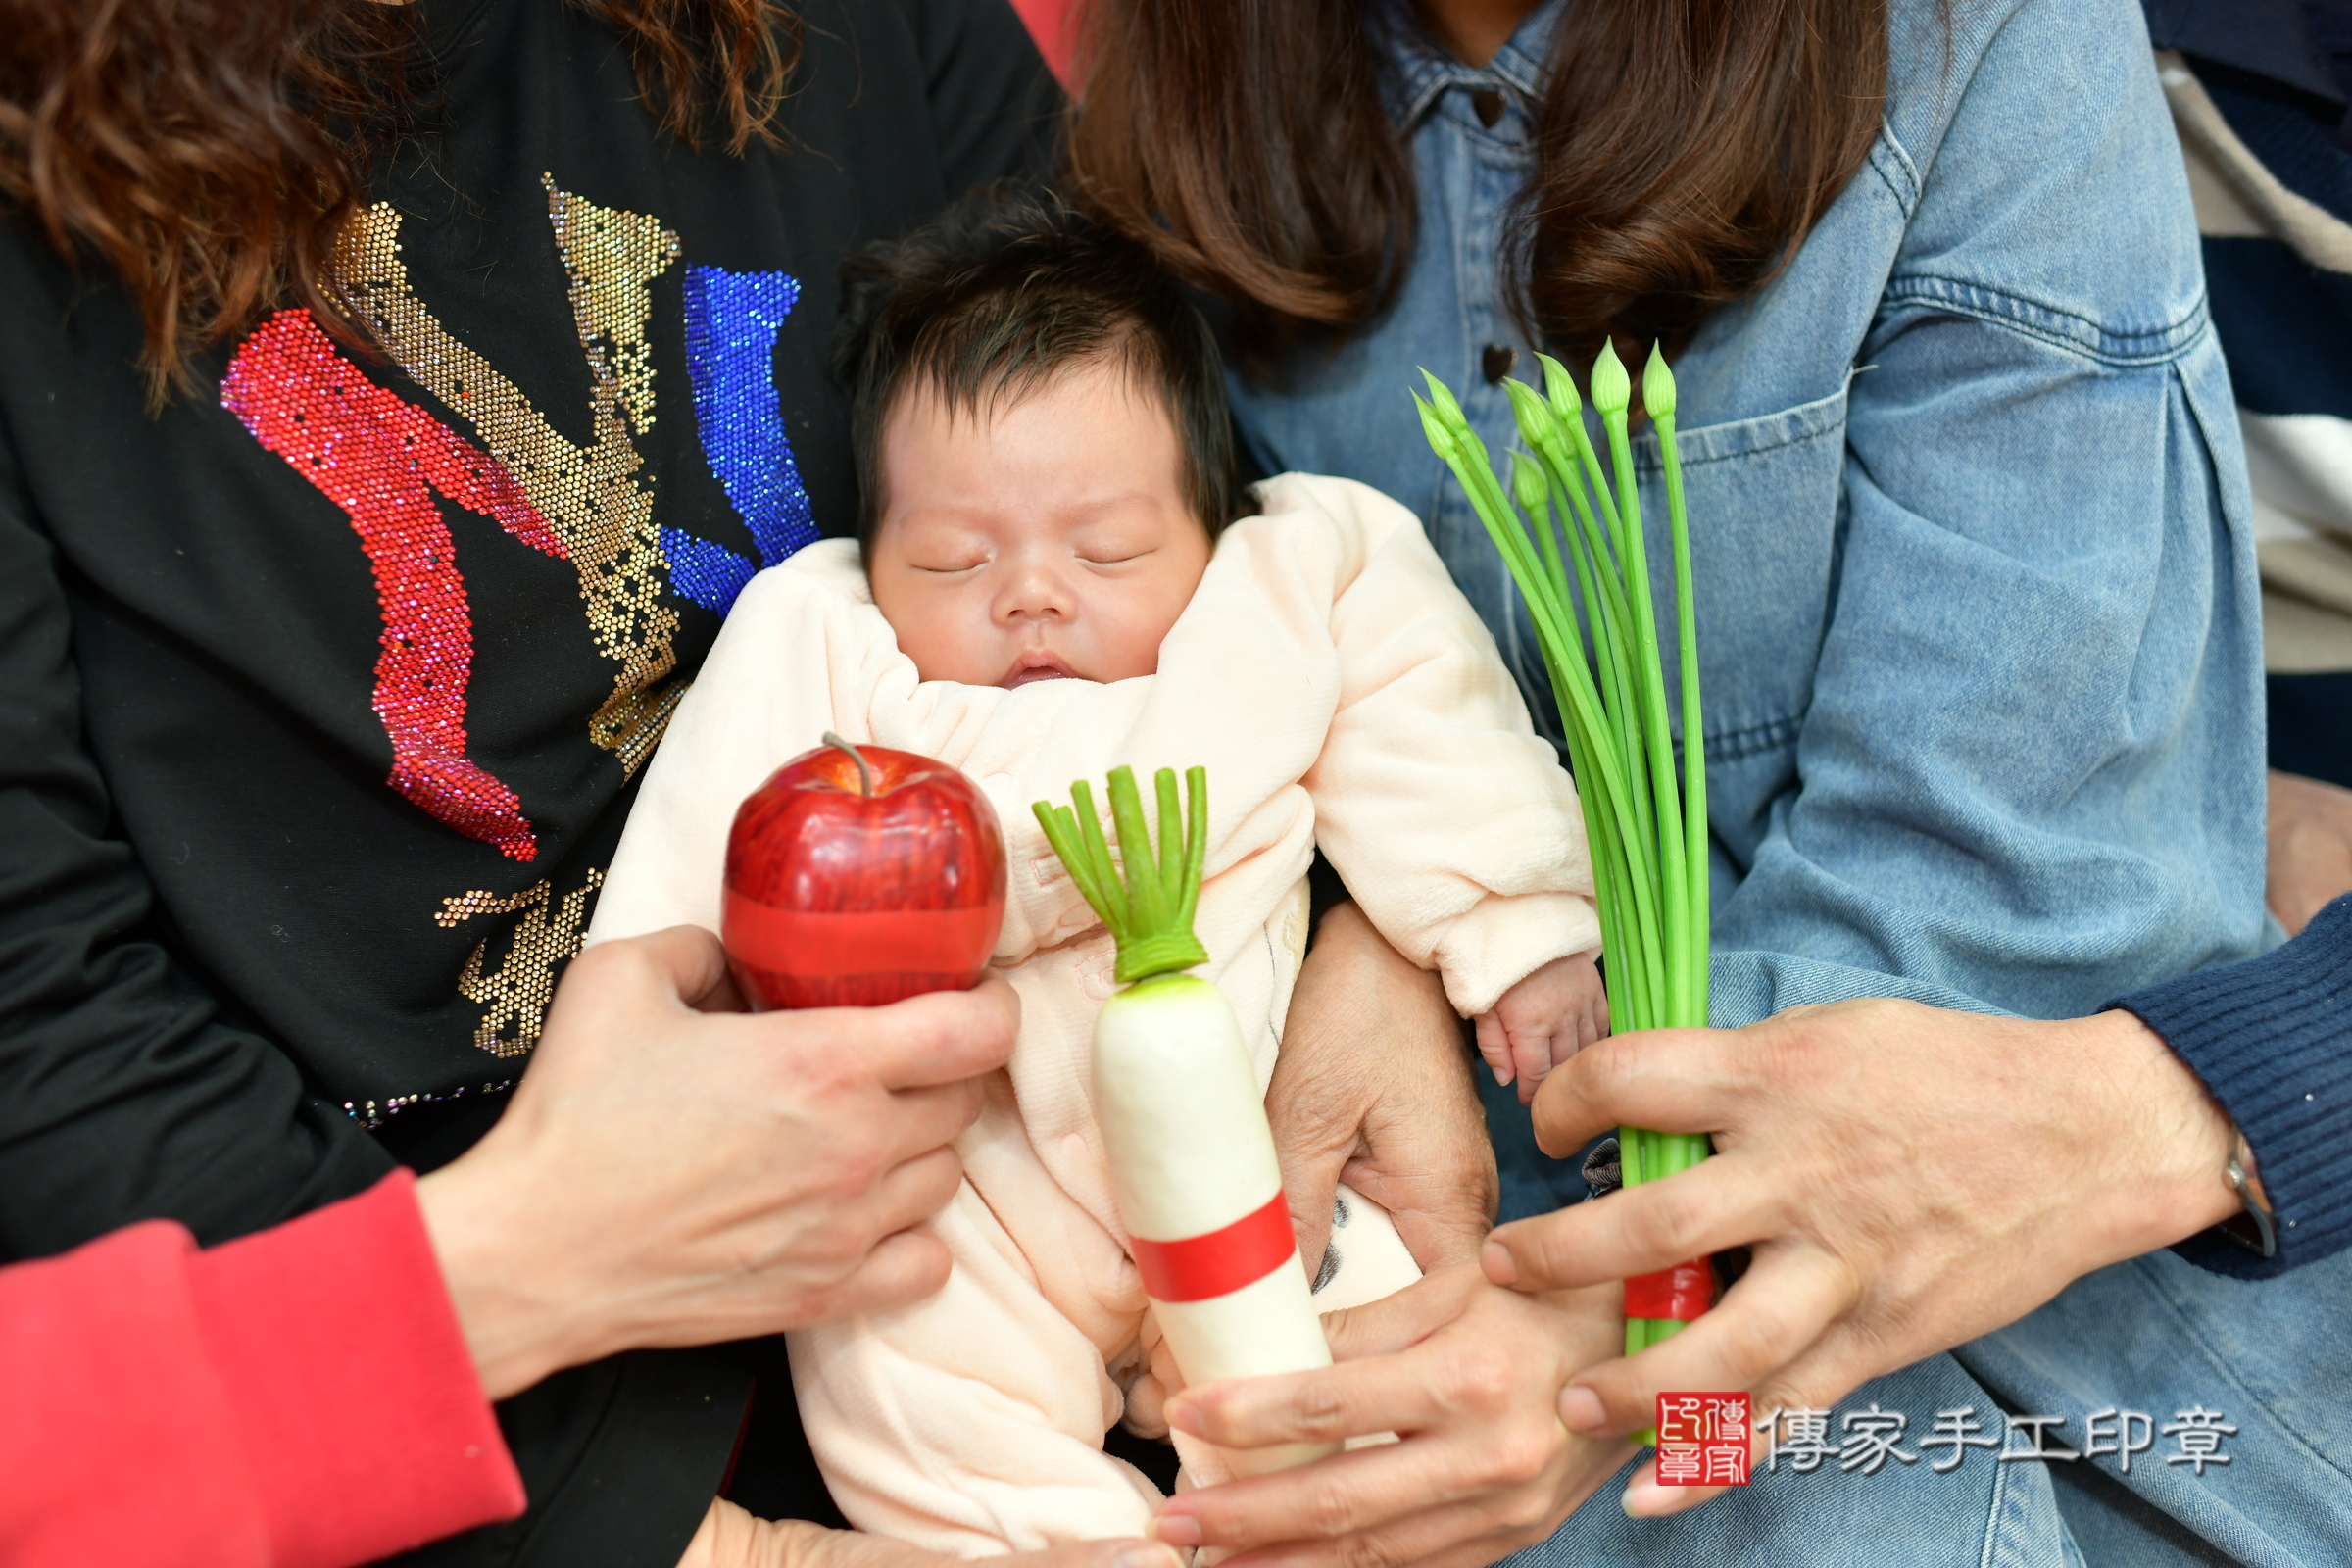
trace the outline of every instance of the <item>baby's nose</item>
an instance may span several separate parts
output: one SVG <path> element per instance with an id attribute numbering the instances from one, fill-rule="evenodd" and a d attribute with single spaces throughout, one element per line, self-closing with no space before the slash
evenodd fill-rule
<path id="1" fill-rule="evenodd" d="M 1057 574 L 1048 570 L 1032 569 L 1018 574 L 1000 597 L 998 607 L 1000 618 L 1009 621 L 1060 620 L 1068 618 L 1074 608 L 1074 600 L 1067 583 Z"/>

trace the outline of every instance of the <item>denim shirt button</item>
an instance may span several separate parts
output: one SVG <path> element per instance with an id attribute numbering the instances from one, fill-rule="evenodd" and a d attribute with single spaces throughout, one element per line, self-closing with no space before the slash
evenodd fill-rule
<path id="1" fill-rule="evenodd" d="M 1513 347 L 1502 344 L 1489 344 L 1484 347 L 1481 360 L 1482 372 L 1488 384 L 1498 384 L 1516 366 L 1517 354 Z"/>

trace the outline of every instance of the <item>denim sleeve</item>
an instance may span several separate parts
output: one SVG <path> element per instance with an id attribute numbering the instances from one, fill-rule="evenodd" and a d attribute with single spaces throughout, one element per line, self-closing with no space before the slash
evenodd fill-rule
<path id="1" fill-rule="evenodd" d="M 1923 110 L 1936 83 L 1889 103 L 1887 139 L 1919 125 L 1895 166 L 1920 170 L 1904 239 L 1851 382 L 1838 582 L 1791 786 L 1777 799 L 1748 874 L 1717 905 L 1714 1022 L 1740 1025 L 1798 1003 L 1886 994 L 1969 1009 L 2070 1016 L 2146 984 L 2254 952 L 2264 938 L 2261 656 L 2247 489 L 2225 370 L 2208 321 L 2185 177 L 2130 0 L 2031 0 L 1997 21 L 1947 110 Z"/>

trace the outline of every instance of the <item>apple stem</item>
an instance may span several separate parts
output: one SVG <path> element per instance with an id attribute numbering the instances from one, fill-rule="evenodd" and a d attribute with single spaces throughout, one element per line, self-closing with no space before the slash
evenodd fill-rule
<path id="1" fill-rule="evenodd" d="M 858 771 L 861 795 L 871 797 L 874 792 L 870 766 L 856 746 L 837 734 L 828 730 L 821 737 L 822 743 L 843 750 L 854 760 Z"/>

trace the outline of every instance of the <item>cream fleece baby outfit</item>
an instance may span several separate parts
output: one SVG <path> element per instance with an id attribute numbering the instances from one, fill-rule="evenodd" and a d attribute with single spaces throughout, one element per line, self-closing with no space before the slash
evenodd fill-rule
<path id="1" fill-rule="evenodd" d="M 954 1257 L 950 1283 L 924 1302 L 796 1333 L 790 1347 L 803 1422 L 835 1499 L 858 1527 L 968 1557 L 1144 1533 L 1157 1489 L 1102 1447 L 1138 1377 L 1176 1387 L 1116 1211 L 1089 1091 L 1091 1027 L 1113 983 L 1114 947 L 1047 846 L 1029 807 L 1125 763 L 1146 781 L 1157 767 L 1207 767 L 1210 846 L 1196 928 L 1266 1086 L 1307 933 L 1306 871 L 1318 844 L 1386 940 L 1414 962 L 1440 971 L 1455 1009 L 1472 1016 L 1544 962 L 1598 946 L 1589 861 L 1573 786 L 1539 738 L 1487 632 L 1405 508 L 1354 481 L 1288 474 L 1259 486 L 1260 512 L 1226 530 L 1193 599 L 1161 646 L 1157 674 L 1104 685 L 1065 678 L 1006 690 L 920 680 L 871 598 L 852 541 L 817 543 L 748 584 L 653 760 L 600 897 L 591 942 L 688 922 L 718 930 L 725 840 L 738 803 L 823 732 L 932 757 L 964 770 L 988 795 L 1005 835 L 1011 887 L 994 961 L 1019 993 L 1022 1023 L 1009 1068 L 989 1080 L 982 1117 L 957 1143 L 967 1179 L 932 1225 Z M 1353 1217 L 1333 1248 L 1347 1263 L 1316 1297 L 1326 1310 L 1388 1294 L 1418 1274 L 1383 1213 L 1346 1194 Z M 1179 1441 L 1190 1474 L 1204 1482 L 1220 1471 L 1214 1451 Z M 1146 1387 L 1135 1401 L 1148 1429 L 1161 1391 Z"/>

